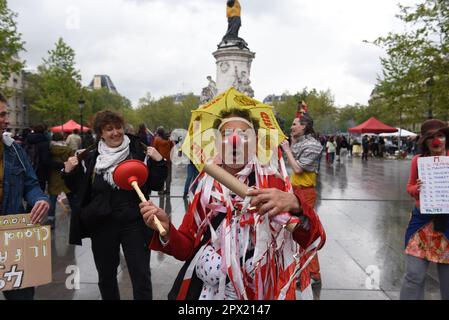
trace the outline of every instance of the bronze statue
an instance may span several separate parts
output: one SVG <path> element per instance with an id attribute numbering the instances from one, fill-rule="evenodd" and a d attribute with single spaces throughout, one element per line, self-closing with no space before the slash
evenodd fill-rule
<path id="1" fill-rule="evenodd" d="M 228 0 L 227 3 L 226 13 L 228 20 L 228 28 L 226 33 L 224 37 L 223 36 L 223 41 L 235 39 L 236 40 L 239 40 L 238 33 L 241 26 L 241 8 L 240 4 L 238 0 Z"/>
<path id="2" fill-rule="evenodd" d="M 243 39 L 238 36 L 239 30 L 241 26 L 241 8 L 239 0 L 227 0 L 226 9 L 226 13 L 228 20 L 228 28 L 226 33 L 221 42 L 218 46 L 220 48 L 224 48 L 237 46 L 241 49 L 249 49 L 247 44 L 244 39 Z"/>

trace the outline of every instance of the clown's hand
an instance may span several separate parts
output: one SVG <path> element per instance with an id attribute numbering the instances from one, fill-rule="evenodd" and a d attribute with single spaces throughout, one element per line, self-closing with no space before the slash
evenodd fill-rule
<path id="1" fill-rule="evenodd" d="M 141 214 L 142 214 L 145 224 L 152 229 L 156 231 L 160 231 L 159 230 L 155 222 L 155 217 L 158 218 L 163 228 L 168 233 L 162 237 L 164 241 L 168 240 L 169 236 L 169 232 L 170 222 L 169 218 L 165 211 L 158 207 L 151 201 L 147 201 L 139 204 Z"/>
<path id="2" fill-rule="evenodd" d="M 296 213 L 301 211 L 301 207 L 298 200 L 294 194 L 287 192 L 285 192 L 275 188 L 271 188 L 267 189 L 257 189 L 248 191 L 248 196 L 252 197 L 251 202 L 251 206 L 257 207 L 259 214 L 263 215 L 266 214 L 271 218 L 281 213 L 289 212 Z"/>

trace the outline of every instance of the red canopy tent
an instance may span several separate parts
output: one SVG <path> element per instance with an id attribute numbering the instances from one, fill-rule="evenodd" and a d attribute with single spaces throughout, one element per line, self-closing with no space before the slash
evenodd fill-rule
<path id="1" fill-rule="evenodd" d="M 372 133 L 376 134 L 383 133 L 390 133 L 399 131 L 395 128 L 387 125 L 378 120 L 374 117 L 372 117 L 360 125 L 348 129 L 348 132 L 353 133 Z"/>
<path id="2" fill-rule="evenodd" d="M 63 132 L 70 133 L 75 129 L 77 129 L 81 131 L 81 125 L 77 123 L 77 122 L 73 120 L 69 120 L 69 121 L 62 125 L 53 127 L 51 129 L 52 132 Z M 89 129 L 88 127 L 84 126 L 83 127 L 83 132 L 87 132 Z"/>

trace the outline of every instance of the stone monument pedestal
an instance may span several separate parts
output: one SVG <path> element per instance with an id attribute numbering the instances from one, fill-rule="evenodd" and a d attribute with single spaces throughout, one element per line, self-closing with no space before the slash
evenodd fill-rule
<path id="1" fill-rule="evenodd" d="M 216 79 L 218 94 L 223 92 L 232 87 L 245 94 L 253 97 L 254 93 L 250 85 L 251 66 L 252 62 L 255 57 L 255 53 L 250 51 L 248 48 L 240 45 L 236 41 L 235 45 L 232 41 L 227 41 L 227 44 L 220 43 L 217 50 L 213 54 L 216 60 L 217 72 Z"/>

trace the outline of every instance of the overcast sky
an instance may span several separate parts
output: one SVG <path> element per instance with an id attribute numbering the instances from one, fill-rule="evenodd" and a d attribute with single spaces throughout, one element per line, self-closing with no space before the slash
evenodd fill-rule
<path id="1" fill-rule="evenodd" d="M 35 68 L 53 47 L 58 37 L 62 37 L 76 52 L 76 61 L 81 72 L 84 85 L 88 85 L 94 74 L 108 74 L 121 94 L 129 98 L 135 106 L 139 98 L 149 92 L 156 97 L 182 92 L 193 92 L 200 95 L 201 88 L 207 85 L 206 75 L 211 75 L 215 80 L 216 68 L 212 54 L 226 31 L 225 0 L 8 0 L 10 8 L 19 14 L 18 27 L 26 43 L 27 52 L 22 54 L 29 68 Z M 260 100 L 270 93 L 280 94 L 287 90 L 292 94 L 305 87 L 332 91 L 338 106 L 357 103 L 366 104 L 380 70 L 379 57 L 383 51 L 370 44 L 365 44 L 362 40 L 372 40 L 393 30 L 401 31 L 404 25 L 394 16 L 399 12 L 396 0 L 241 0 L 242 9 L 242 25 L 239 35 L 247 41 L 250 49 L 257 54 L 251 69 L 251 79 L 256 98 Z M 415 4 L 418 0 L 401 0 L 400 4 Z"/>

